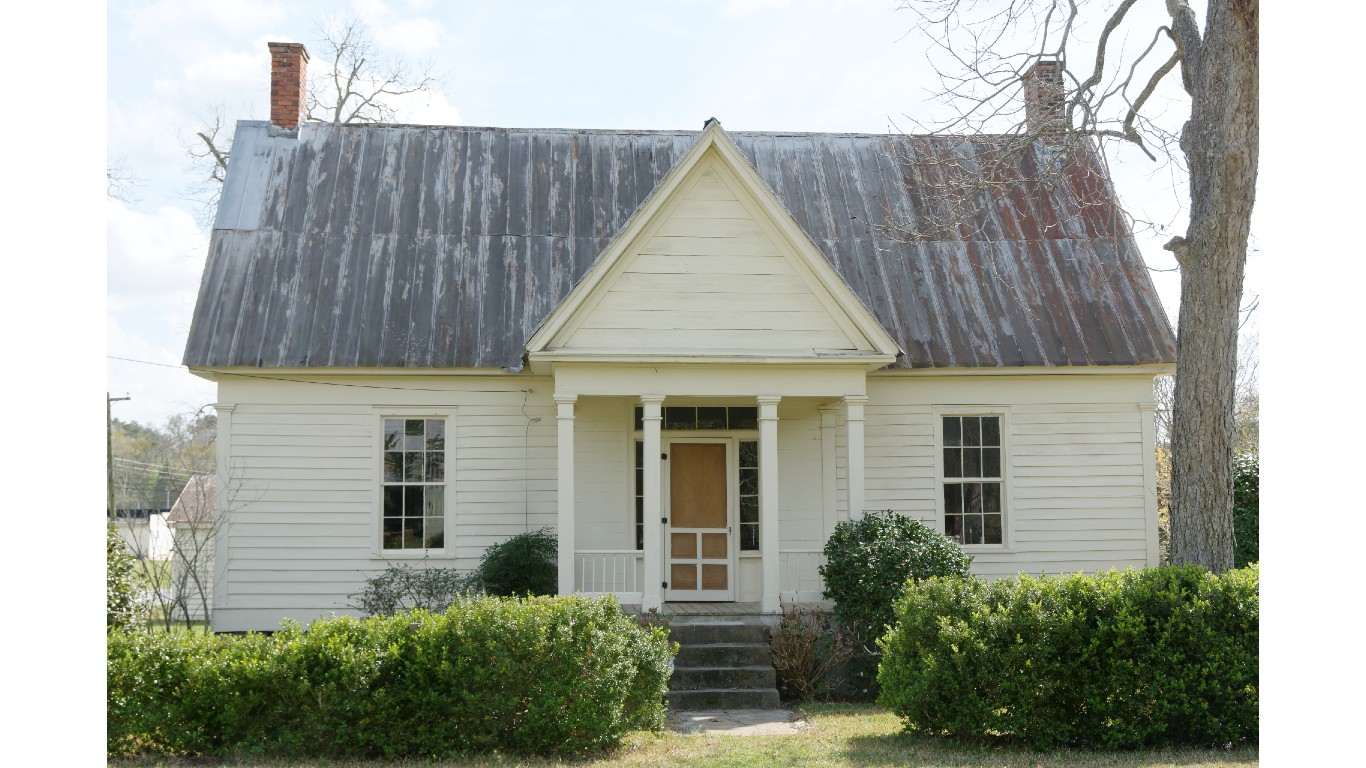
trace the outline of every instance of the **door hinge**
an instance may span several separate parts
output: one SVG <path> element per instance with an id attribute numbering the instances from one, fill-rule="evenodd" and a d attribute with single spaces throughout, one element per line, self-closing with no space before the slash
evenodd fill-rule
<path id="1" fill-rule="evenodd" d="M 668 522 L 668 518 L 666 517 L 662 517 L 661 519 L 661 523 L 663 524 L 667 524 Z"/>
<path id="2" fill-rule="evenodd" d="M 669 454 L 665 453 L 661 453 L 661 460 L 667 460 Z"/>
<path id="3" fill-rule="evenodd" d="M 663 588 L 667 589 L 668 587 L 669 586 L 667 581 L 663 581 L 665 582 L 662 582 L 662 588 Z"/>

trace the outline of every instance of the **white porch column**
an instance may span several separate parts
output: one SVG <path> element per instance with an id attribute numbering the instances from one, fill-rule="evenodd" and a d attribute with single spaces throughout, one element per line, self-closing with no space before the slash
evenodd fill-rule
<path id="1" fill-rule="evenodd" d="M 865 473 L 864 462 L 865 440 L 864 432 L 866 396 L 849 395 L 844 397 L 847 432 L 847 475 L 848 511 L 850 520 L 860 520 L 865 512 Z"/>
<path id="2" fill-rule="evenodd" d="M 562 595 L 573 594 L 575 590 L 575 515 L 574 409 L 577 396 L 556 394 L 554 398 L 557 405 L 558 465 L 557 477 L 558 483 L 558 592 Z"/>
<path id="3" fill-rule="evenodd" d="M 662 451 L 661 432 L 663 395 L 641 395 L 643 415 L 643 556 L 644 582 L 641 611 L 662 608 L 663 556 L 662 535 L 662 510 L 661 455 Z"/>
<path id="4" fill-rule="evenodd" d="M 822 533 L 824 539 L 828 539 L 833 532 L 838 519 L 837 514 L 837 449 L 836 442 L 837 412 L 835 406 L 831 404 L 818 407 L 821 421 L 821 461 L 823 526 Z"/>
<path id="5" fill-rule="evenodd" d="M 781 398 L 777 396 L 760 396 L 756 398 L 758 404 L 759 452 L 760 545 L 762 557 L 763 589 L 761 611 L 765 613 L 777 613 L 781 610 L 779 594 L 780 566 L 778 440 L 778 418 L 777 407 Z"/>

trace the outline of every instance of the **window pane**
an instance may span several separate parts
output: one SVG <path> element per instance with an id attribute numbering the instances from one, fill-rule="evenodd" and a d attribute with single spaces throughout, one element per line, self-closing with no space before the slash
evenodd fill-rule
<path id="1" fill-rule="evenodd" d="M 989 514 L 984 516 L 984 543 L 991 544 L 998 544 L 1002 543 L 1002 519 L 1000 514 Z"/>
<path id="2" fill-rule="evenodd" d="M 425 546 L 428 548 L 440 548 L 444 547 L 444 519 L 430 517 L 426 519 L 425 539 Z"/>
<path id="3" fill-rule="evenodd" d="M 423 419 L 407 419 L 405 422 L 405 432 L 404 449 L 409 451 L 422 450 L 424 443 L 425 425 Z"/>
<path id="4" fill-rule="evenodd" d="M 1000 454 L 1000 448 L 982 448 L 982 477 L 1001 477 Z"/>
<path id="5" fill-rule="evenodd" d="M 961 435 L 961 419 L 958 417 L 944 417 L 943 421 L 944 443 L 946 447 L 958 446 L 962 444 Z"/>
<path id="6" fill-rule="evenodd" d="M 402 518 L 398 517 L 385 517 L 383 521 L 383 548 L 388 549 L 397 549 L 402 547 Z"/>
<path id="7" fill-rule="evenodd" d="M 747 429 L 757 429 L 757 407 L 733 407 L 728 409 L 728 414 L 729 428 L 734 430 Z"/>
<path id="8" fill-rule="evenodd" d="M 435 452 L 426 454 L 426 481 L 439 482 L 444 481 L 444 453 Z"/>
<path id="9" fill-rule="evenodd" d="M 757 524 L 759 520 L 758 500 L 757 496 L 741 496 L 739 501 L 740 513 L 740 521 L 742 524 L 749 523 L 753 523 Z"/>
<path id="10" fill-rule="evenodd" d="M 962 444 L 965 446 L 979 446 L 982 444 L 981 440 L 980 421 L 980 417 L 963 417 L 963 427 Z"/>
<path id="11" fill-rule="evenodd" d="M 384 419 L 384 451 L 401 449 L 403 426 L 403 421 L 398 419 Z"/>
<path id="12" fill-rule="evenodd" d="M 403 540 L 403 548 L 421 548 L 423 539 L 422 533 L 423 525 L 423 517 L 404 517 Z"/>
<path id="13" fill-rule="evenodd" d="M 962 448 L 944 448 L 944 476 L 952 478 L 962 477 Z"/>
<path id="14" fill-rule="evenodd" d="M 403 486 L 404 496 L 404 514 L 406 518 L 419 517 L 423 516 L 423 504 L 424 490 L 423 486 Z"/>
<path id="15" fill-rule="evenodd" d="M 964 536 L 963 543 L 968 544 L 978 544 L 983 543 L 983 521 L 981 515 L 965 515 L 963 519 L 964 523 Z"/>
<path id="16" fill-rule="evenodd" d="M 444 488 L 440 486 L 425 486 L 424 513 L 427 517 L 440 517 L 444 516 Z"/>
<path id="17" fill-rule="evenodd" d="M 758 470 L 753 468 L 744 468 L 739 471 L 739 484 L 740 494 L 745 495 L 750 495 L 758 493 Z"/>
<path id="18" fill-rule="evenodd" d="M 962 485 L 955 483 L 953 484 L 944 484 L 945 513 L 960 513 L 962 510 Z"/>
<path id="19" fill-rule="evenodd" d="M 643 523 L 643 497 L 637 496 L 635 500 L 635 521 L 638 525 Z"/>
<path id="20" fill-rule="evenodd" d="M 961 544 L 962 542 L 962 515 L 945 515 L 945 535 Z"/>
<path id="21" fill-rule="evenodd" d="M 759 530 L 757 525 L 748 525 L 742 524 L 740 528 L 741 539 L 740 544 L 740 549 L 746 551 L 755 551 L 760 549 L 759 540 Z"/>
<path id="22" fill-rule="evenodd" d="M 635 488 L 637 494 L 643 494 L 643 468 L 638 467 L 635 471 Z"/>
<path id="23" fill-rule="evenodd" d="M 981 417 L 982 435 L 982 445 L 987 446 L 1001 446 L 1000 436 L 999 417 Z"/>
<path id="24" fill-rule="evenodd" d="M 635 466 L 638 468 L 642 466 L 643 454 L 643 441 L 635 441 L 635 450 L 634 454 L 635 458 Z"/>
<path id="25" fill-rule="evenodd" d="M 404 482 L 421 482 L 424 477 L 424 472 L 423 453 L 419 451 L 415 452 L 409 452 L 404 454 Z"/>
<path id="26" fill-rule="evenodd" d="M 400 486 L 387 486 L 383 488 L 383 514 L 387 517 L 398 517 L 402 516 L 403 495 L 403 488 Z"/>
<path id="27" fill-rule="evenodd" d="M 697 410 L 697 429 L 726 429 L 726 409 L 723 407 L 699 407 Z"/>
<path id="28" fill-rule="evenodd" d="M 445 427 L 444 420 L 438 419 L 426 419 L 426 450 L 431 451 L 439 451 L 444 450 Z"/>
<path id="29" fill-rule="evenodd" d="M 633 425 L 635 430 L 643 430 L 643 407 L 638 406 L 634 408 Z"/>
<path id="30" fill-rule="evenodd" d="M 962 449 L 962 477 L 981 477 L 981 459 L 982 449 L 970 447 L 966 447 Z"/>
<path id="31" fill-rule="evenodd" d="M 758 467 L 758 441 L 741 441 L 739 445 L 739 463 L 741 467 Z"/>
<path id="32" fill-rule="evenodd" d="M 964 512 L 970 514 L 980 514 L 982 511 L 982 483 L 965 483 L 961 485 L 963 493 Z"/>
<path id="33" fill-rule="evenodd" d="M 401 482 L 403 471 L 403 454 L 399 451 L 386 451 L 384 455 L 384 482 Z"/>
<path id="34" fill-rule="evenodd" d="M 983 511 L 987 513 L 999 513 L 1002 511 L 1001 504 L 1001 485 L 998 483 L 982 483 L 983 503 Z"/>
<path id="35" fill-rule="evenodd" d="M 664 429 L 673 430 L 691 430 L 696 428 L 696 407 L 669 407 L 664 409 L 665 413 L 664 417 L 665 421 Z"/>

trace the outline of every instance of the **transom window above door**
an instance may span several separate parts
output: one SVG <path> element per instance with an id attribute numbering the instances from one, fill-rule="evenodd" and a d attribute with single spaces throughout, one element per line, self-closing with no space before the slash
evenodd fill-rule
<path id="1" fill-rule="evenodd" d="M 679 431 L 684 430 L 757 430 L 757 407 L 751 406 L 730 407 L 720 406 L 667 406 L 662 409 L 662 429 Z M 638 406 L 634 410 L 634 428 L 638 430 L 643 429 L 643 408 Z"/>

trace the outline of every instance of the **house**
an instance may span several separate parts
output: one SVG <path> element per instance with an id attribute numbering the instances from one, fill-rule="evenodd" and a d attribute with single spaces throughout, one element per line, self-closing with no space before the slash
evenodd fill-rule
<path id="1" fill-rule="evenodd" d="M 212 615 L 215 532 L 217 493 L 217 480 L 214 474 L 200 474 L 192 477 L 187 481 L 166 519 L 172 541 L 171 554 L 172 563 L 171 586 L 175 596 L 172 602 L 176 614 L 198 621 Z"/>
<path id="2" fill-rule="evenodd" d="M 213 626 L 220 631 L 275 628 L 282 619 L 345 611 L 367 577 L 396 561 L 472 569 L 486 546 L 544 525 L 558 530 L 560 587 L 650 608 L 672 601 L 735 601 L 772 613 L 788 602 L 819 600 L 821 548 L 837 521 L 882 508 L 912 514 L 963 543 L 980 575 L 1098 570 L 1158 563 L 1152 378 L 1173 371 L 1175 341 L 1099 159 L 1087 144 L 1062 150 L 1046 136 L 1003 165 L 1005 138 L 731 132 L 710 119 L 701 131 L 617 131 L 300 123 L 307 53 L 297 44 L 272 44 L 272 121 L 239 122 L 184 361 L 218 386 L 218 529 Z M 1047 121 L 1063 80 L 1054 63 L 1040 63 L 1029 114 Z M 969 218 L 927 226 L 958 205 Z"/>

